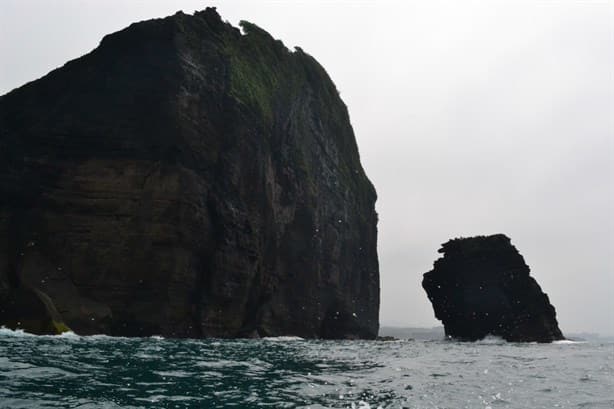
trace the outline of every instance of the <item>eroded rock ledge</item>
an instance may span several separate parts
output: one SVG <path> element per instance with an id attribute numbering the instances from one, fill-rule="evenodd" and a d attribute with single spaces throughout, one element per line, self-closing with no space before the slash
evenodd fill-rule
<path id="1" fill-rule="evenodd" d="M 243 32 L 222 20 L 213 7 L 204 11 L 141 22 L 104 38 L 97 49 L 0 98 L 0 324 L 14 327 L 29 322 L 32 332 L 52 332 L 67 326 L 81 334 L 102 333 L 127 336 L 222 337 L 290 335 L 312 338 L 375 338 L 378 329 L 379 277 L 376 243 L 375 190 L 364 173 L 346 107 L 324 69 L 303 50 L 291 51 L 254 24 L 242 22 Z"/>
<path id="2" fill-rule="evenodd" d="M 489 335 L 499 336 L 509 341 L 522 342 L 547 342 L 564 339 L 556 319 L 555 309 L 550 303 L 548 297 L 530 274 L 530 270 L 523 258 L 504 234 L 455 239 L 445 242 L 438 251 L 444 256 L 435 261 L 433 270 L 425 273 L 422 284 L 433 306 L 436 318 L 443 322 L 447 336 L 463 340 L 477 340 Z"/>

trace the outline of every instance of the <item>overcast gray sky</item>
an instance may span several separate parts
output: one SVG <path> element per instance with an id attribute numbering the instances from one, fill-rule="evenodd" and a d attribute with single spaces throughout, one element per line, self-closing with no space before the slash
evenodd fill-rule
<path id="1" fill-rule="evenodd" d="M 169 15 L 180 9 L 187 13 L 215 4 L 223 18 L 236 25 L 242 19 L 254 22 L 290 47 L 299 46 L 316 58 L 328 71 L 348 107 L 365 169 L 378 190 L 379 246 L 382 287 L 381 323 L 414 326 L 438 326 L 421 284 L 422 273 L 430 270 L 440 244 L 453 237 L 502 232 L 509 235 L 556 308 L 563 332 L 589 331 L 614 334 L 614 7 L 613 1 L 307 1 L 303 2 L 116 0 L 0 0 L 0 95 L 94 49 L 104 35 L 139 20 Z"/>

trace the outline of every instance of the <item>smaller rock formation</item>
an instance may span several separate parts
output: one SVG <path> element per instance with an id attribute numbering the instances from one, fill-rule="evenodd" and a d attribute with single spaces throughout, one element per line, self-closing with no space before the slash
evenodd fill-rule
<path id="1" fill-rule="evenodd" d="M 550 303 L 547 294 L 543 293 L 537 282 L 530 275 L 530 269 L 508 237 L 502 234 L 453 239 L 444 244 L 438 251 L 444 256 L 435 261 L 433 270 L 424 274 L 422 284 L 433 306 L 436 318 L 443 322 L 447 336 L 460 340 L 475 341 L 489 335 L 499 336 L 510 342 L 550 342 L 564 338 L 558 326 L 554 307 Z"/>

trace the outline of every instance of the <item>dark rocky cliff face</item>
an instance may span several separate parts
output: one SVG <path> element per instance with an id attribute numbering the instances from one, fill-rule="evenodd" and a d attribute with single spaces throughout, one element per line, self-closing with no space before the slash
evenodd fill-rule
<path id="1" fill-rule="evenodd" d="M 530 270 L 523 258 L 505 235 L 499 234 L 491 236 L 483 236 L 450 240 L 438 251 L 444 255 L 435 262 L 433 270 L 425 274 L 422 284 L 434 308 L 436 318 L 443 322 L 446 335 L 463 340 L 477 340 L 489 335 L 499 336 L 509 341 L 526 342 L 532 341 L 547 342 L 564 338 L 558 326 L 555 310 L 538 284 L 529 274 Z"/>
<path id="2" fill-rule="evenodd" d="M 376 240 L 375 190 L 362 169 L 347 110 L 325 70 L 300 48 L 293 52 L 252 23 L 242 23 L 244 33 L 222 21 L 214 8 L 190 15 L 180 13 L 167 18 L 141 22 L 104 38 L 96 50 L 0 98 L 0 324 L 44 332 L 60 319 L 77 333 L 102 333 L 131 336 L 160 335 L 182 337 L 218 337 L 291 335 L 330 338 L 375 338 L 378 329 L 379 279 Z"/>

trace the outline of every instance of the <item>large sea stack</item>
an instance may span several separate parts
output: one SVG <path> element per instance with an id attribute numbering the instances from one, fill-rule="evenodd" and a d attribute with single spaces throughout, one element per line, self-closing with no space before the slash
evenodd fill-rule
<path id="1" fill-rule="evenodd" d="M 102 333 L 127 336 L 224 337 L 291 335 L 327 338 L 374 338 L 378 331 L 379 279 L 376 240 L 375 190 L 363 171 L 347 110 L 325 69 L 301 49 L 291 51 L 253 23 L 241 22 L 242 31 L 223 21 L 213 7 L 200 12 L 141 22 L 105 37 L 94 51 L 0 98 L 0 324 L 41 333 L 61 331 L 66 326 L 81 334 Z"/>
<path id="2" fill-rule="evenodd" d="M 435 261 L 433 270 L 425 273 L 422 284 L 433 306 L 436 318 L 443 322 L 446 335 L 457 339 L 474 341 L 490 335 L 497 336 L 512 342 L 547 342 L 564 339 L 556 319 L 555 309 L 536 281 L 530 275 L 530 270 L 523 258 L 504 234 L 455 239 L 448 241 L 439 250 L 443 257 Z"/>

